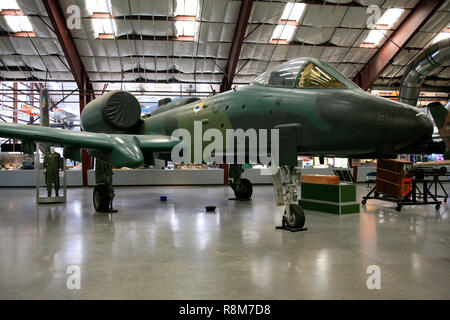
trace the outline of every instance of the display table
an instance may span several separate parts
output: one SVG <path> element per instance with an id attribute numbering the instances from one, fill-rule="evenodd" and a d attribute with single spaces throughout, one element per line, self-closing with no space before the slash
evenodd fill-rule
<path id="1" fill-rule="evenodd" d="M 340 214 L 360 213 L 360 205 L 356 198 L 356 185 L 350 183 L 332 184 L 323 184 L 303 183 L 301 189 L 301 200 L 299 200 L 299 204 L 303 209 L 330 213 L 342 215 Z"/>

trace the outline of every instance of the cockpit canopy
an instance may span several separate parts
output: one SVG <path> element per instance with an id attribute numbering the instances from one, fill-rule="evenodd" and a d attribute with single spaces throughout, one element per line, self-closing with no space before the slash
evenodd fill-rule
<path id="1" fill-rule="evenodd" d="M 269 86 L 296 88 L 342 88 L 357 86 L 349 83 L 350 81 L 330 66 L 318 60 L 310 58 L 299 58 L 281 64 L 265 72 L 255 79 L 253 83 Z"/>

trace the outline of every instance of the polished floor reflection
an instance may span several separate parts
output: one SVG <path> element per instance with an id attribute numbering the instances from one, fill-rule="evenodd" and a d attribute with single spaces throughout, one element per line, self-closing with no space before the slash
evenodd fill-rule
<path id="1" fill-rule="evenodd" d="M 401 213 L 396 212 L 394 204 L 370 200 L 360 214 L 341 216 L 307 211 L 307 232 L 296 233 L 274 230 L 281 218 L 281 211 L 274 206 L 273 189 L 269 186 L 255 186 L 253 200 L 248 202 L 229 201 L 233 191 L 225 187 L 139 187 L 117 188 L 115 206 L 120 212 L 113 215 L 95 214 L 92 207 L 91 189 L 69 189 L 67 205 L 36 205 L 34 189 L 0 189 L 0 299 L 110 299 L 114 298 L 137 299 L 419 299 L 450 299 L 450 238 L 449 209 L 444 204 L 438 213 L 433 206 L 404 207 Z M 381 274 L 381 289 L 368 290 L 367 285 L 367 268 L 372 265 L 379 266 Z M 67 286 L 69 266 L 79 266 L 81 288 L 69 290 Z M 207 205 L 218 206 L 215 213 L 204 212 Z M 360 195 L 369 191 L 364 185 L 358 185 Z M 168 196 L 168 202 L 160 202 L 160 196 Z"/>

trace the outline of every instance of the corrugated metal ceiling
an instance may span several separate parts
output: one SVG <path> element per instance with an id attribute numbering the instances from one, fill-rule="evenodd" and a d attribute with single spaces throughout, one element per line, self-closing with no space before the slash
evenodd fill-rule
<path id="1" fill-rule="evenodd" d="M 198 26 L 195 41 L 173 41 L 177 35 L 176 22 L 171 20 L 176 14 L 176 1 L 156 0 L 111 0 L 111 13 L 115 18 L 116 39 L 98 39 L 92 21 L 89 0 L 61 0 L 60 4 L 65 13 L 70 5 L 78 5 L 81 10 L 81 29 L 70 30 L 91 81 L 167 82 L 206 83 L 220 84 L 223 78 L 239 13 L 241 2 L 228 0 L 199 1 L 195 22 Z M 258 0 L 253 4 L 245 39 L 239 58 L 235 83 L 247 83 L 270 67 L 287 60 L 304 56 L 312 56 L 330 63 L 345 75 L 351 78 L 357 74 L 379 49 L 375 48 L 360 48 L 361 44 L 369 32 L 365 27 L 367 18 L 366 6 L 371 5 L 380 5 L 383 12 L 389 8 L 405 8 L 404 12 L 392 29 L 396 28 L 415 6 L 418 1 L 386 0 L 329 1 L 325 4 L 308 4 L 293 37 L 291 44 L 270 44 L 273 31 L 279 22 L 287 1 Z M 35 37 L 13 37 L 4 17 L 0 15 L 0 61 L 2 65 L 0 76 L 5 79 L 18 80 L 33 79 L 67 81 L 73 81 L 67 62 L 55 35 L 49 27 L 51 23 L 40 0 L 17 0 L 19 7 L 30 19 Z M 386 83 L 386 78 L 400 78 L 404 71 L 404 67 L 419 50 L 429 44 L 432 39 L 450 23 L 450 0 L 446 2 L 420 30 L 400 53 L 392 65 L 385 70 L 377 84 Z M 449 68 L 444 68 L 434 75 L 433 83 L 450 84 Z M 386 35 L 393 34 L 391 29 Z"/>

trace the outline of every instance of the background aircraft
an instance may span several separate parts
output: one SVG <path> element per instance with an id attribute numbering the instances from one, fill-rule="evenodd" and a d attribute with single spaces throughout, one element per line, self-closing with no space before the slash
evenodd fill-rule
<path id="1" fill-rule="evenodd" d="M 298 155 L 331 156 L 361 158 L 393 157 L 400 153 L 431 153 L 434 146 L 432 139 L 433 124 L 430 118 L 420 109 L 369 94 L 324 62 L 311 58 L 298 58 L 279 65 L 261 75 L 250 85 L 211 96 L 201 101 L 185 98 L 161 106 L 149 117 L 142 120 L 140 104 L 133 95 L 122 91 L 109 92 L 88 104 L 81 114 L 81 123 L 84 131 L 80 132 L 6 123 L 0 124 L 0 136 L 19 139 L 27 143 L 39 142 L 79 149 L 87 149 L 90 155 L 117 167 L 138 167 L 143 164 L 152 164 L 155 157 L 169 160 L 171 149 L 181 141 L 171 139 L 172 132 L 179 128 L 187 129 L 195 140 L 194 121 L 201 121 L 203 131 L 212 128 L 220 130 L 225 137 L 225 129 L 279 129 L 279 164 L 281 169 L 273 178 L 277 204 L 286 206 L 283 219 L 289 227 L 301 228 L 304 224 L 304 214 L 297 202 L 297 187 L 299 179 L 296 169 Z M 253 193 L 251 183 L 246 179 L 241 179 L 242 164 L 230 166 L 230 184 L 238 199 L 249 199 Z M 219 154 L 225 150 L 214 150 Z"/>

